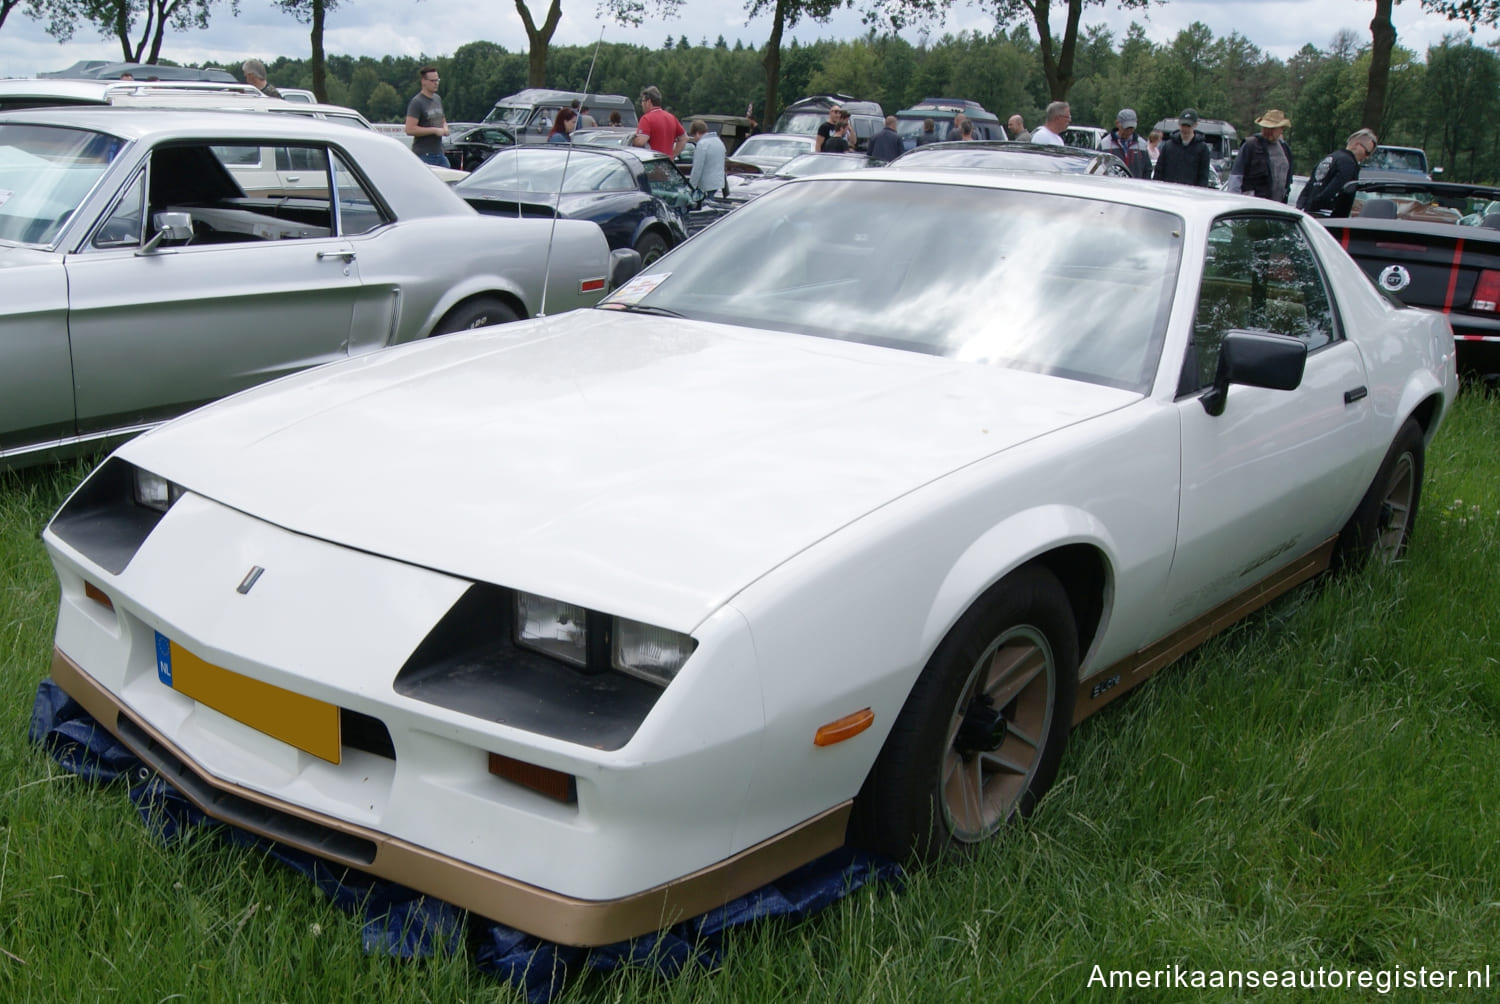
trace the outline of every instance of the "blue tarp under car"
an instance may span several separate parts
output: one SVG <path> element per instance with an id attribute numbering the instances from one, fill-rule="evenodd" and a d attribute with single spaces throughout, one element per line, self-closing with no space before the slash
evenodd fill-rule
<path id="1" fill-rule="evenodd" d="M 459 908 L 400 886 L 254 835 L 209 818 L 151 770 L 49 679 L 38 687 L 29 729 L 30 740 L 44 747 L 65 769 L 98 785 L 125 778 L 142 818 L 164 843 L 170 843 L 188 829 L 204 824 L 216 826 L 234 843 L 253 846 L 311 879 L 341 908 L 364 917 L 362 943 L 366 951 L 412 959 L 462 950 L 468 918 Z M 477 967 L 523 990 L 531 1002 L 549 1001 L 570 977 L 587 970 L 607 970 L 627 965 L 647 966 L 669 976 L 690 965 L 717 966 L 724 931 L 767 917 L 803 917 L 816 912 L 871 881 L 900 877 L 896 864 L 841 848 L 739 899 L 661 932 L 629 941 L 592 949 L 558 945 L 481 918 L 472 918 Z"/>

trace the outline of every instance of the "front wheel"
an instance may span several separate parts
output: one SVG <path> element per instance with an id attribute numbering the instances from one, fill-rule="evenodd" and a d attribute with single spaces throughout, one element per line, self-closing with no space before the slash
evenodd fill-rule
<path id="1" fill-rule="evenodd" d="M 1376 476 L 1356 510 L 1340 533 L 1331 563 L 1335 571 L 1356 571 L 1371 559 L 1389 562 L 1400 558 L 1405 553 L 1417 516 L 1425 462 L 1423 429 L 1415 419 L 1408 419 L 1399 430 Z"/>
<path id="2" fill-rule="evenodd" d="M 853 833 L 855 842 L 892 857 L 933 860 L 948 850 L 974 844 L 994 836 L 1008 822 L 1029 813 L 1054 780 L 1071 724 L 1078 672 L 1078 643 L 1074 616 L 1065 591 L 1052 572 L 1038 566 L 1021 569 L 990 590 L 956 625 L 920 674 L 856 802 Z"/>
<path id="3" fill-rule="evenodd" d="M 664 255 L 668 249 L 667 242 L 659 234 L 649 232 L 642 235 L 635 245 L 635 250 L 640 254 L 643 267 L 649 265 Z"/>
<path id="4" fill-rule="evenodd" d="M 513 308 L 498 298 L 482 296 L 459 304 L 440 320 L 431 333 L 433 336 L 519 320 L 518 315 Z"/>

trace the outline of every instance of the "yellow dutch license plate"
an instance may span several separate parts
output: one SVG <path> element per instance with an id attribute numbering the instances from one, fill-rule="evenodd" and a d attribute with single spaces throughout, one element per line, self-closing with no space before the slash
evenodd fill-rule
<path id="1" fill-rule="evenodd" d="M 158 632 L 155 636 L 158 678 L 167 686 L 249 727 L 332 763 L 340 763 L 340 714 L 337 706 L 262 682 L 208 663 Z"/>

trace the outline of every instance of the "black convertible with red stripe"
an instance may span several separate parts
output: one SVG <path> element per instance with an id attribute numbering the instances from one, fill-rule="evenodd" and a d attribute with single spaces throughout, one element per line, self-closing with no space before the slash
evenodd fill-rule
<path id="1" fill-rule="evenodd" d="M 1380 288 L 1409 305 L 1441 310 L 1448 315 L 1457 339 L 1460 367 L 1483 376 L 1500 372 L 1500 188 L 1415 179 L 1352 182 L 1346 189 L 1355 193 L 1350 218 L 1327 218 L 1323 222 Z"/>

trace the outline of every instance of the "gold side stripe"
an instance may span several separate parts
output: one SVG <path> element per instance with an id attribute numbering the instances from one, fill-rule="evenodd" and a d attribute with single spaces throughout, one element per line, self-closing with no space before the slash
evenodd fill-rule
<path id="1" fill-rule="evenodd" d="M 1328 568 L 1337 539 L 1336 535 L 1295 561 L 1209 611 L 1185 626 L 1080 682 L 1075 702 L 1073 722 L 1075 726 L 1201 644 L 1298 585 L 1311 579 Z"/>

